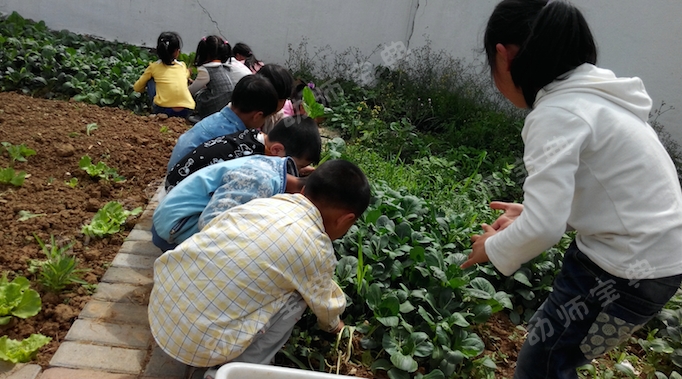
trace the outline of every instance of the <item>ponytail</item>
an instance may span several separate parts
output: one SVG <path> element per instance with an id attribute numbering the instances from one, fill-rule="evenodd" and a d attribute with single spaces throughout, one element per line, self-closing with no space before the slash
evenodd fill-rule
<path id="1" fill-rule="evenodd" d="M 162 62 L 167 65 L 172 65 L 175 58 L 174 53 L 181 48 L 182 42 L 181 38 L 177 33 L 173 32 L 162 32 L 158 38 L 157 43 L 157 55 Z"/>

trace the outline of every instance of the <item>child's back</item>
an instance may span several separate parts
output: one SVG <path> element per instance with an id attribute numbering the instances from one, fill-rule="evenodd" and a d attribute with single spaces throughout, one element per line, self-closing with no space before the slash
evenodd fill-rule
<path id="1" fill-rule="evenodd" d="M 191 109 L 195 109 L 195 102 L 187 88 L 187 84 L 190 74 L 185 64 L 176 60 L 180 51 L 181 41 L 176 32 L 164 32 L 159 36 L 157 46 L 158 61 L 150 63 L 142 75 L 136 82 L 132 88 L 137 92 L 144 92 L 146 88 L 151 100 L 154 113 L 165 113 L 171 116 L 186 117 Z"/>
<path id="2" fill-rule="evenodd" d="M 258 130 L 248 130 L 218 137 L 204 142 L 180 159 L 167 174 L 165 184 L 166 191 L 170 191 L 175 186 L 196 171 L 212 164 L 255 154 L 264 154 L 274 156 L 291 156 L 296 163 L 298 169 L 319 162 L 321 149 L 321 140 L 317 125 L 311 120 L 305 117 L 291 120 L 281 120 L 275 127 L 270 134 L 266 135 Z"/>
<path id="3" fill-rule="evenodd" d="M 219 36 L 212 35 L 201 39 L 197 47 L 196 58 L 194 64 L 197 68 L 197 79 L 188 87 L 194 97 L 196 102 L 196 113 L 200 119 L 219 111 L 230 102 L 234 86 L 238 82 L 233 82 L 231 75 L 232 68 L 226 63 L 231 55 L 231 49 L 229 43 Z"/>
<path id="4" fill-rule="evenodd" d="M 232 103 L 221 110 L 203 119 L 179 137 L 171 155 L 167 169 L 168 173 L 174 167 L 176 163 L 200 144 L 211 139 L 224 135 L 234 133 L 248 129 L 256 129 L 262 126 L 266 117 L 275 112 L 277 105 L 277 94 L 271 83 L 258 75 L 247 75 L 235 86 L 232 97 Z"/>

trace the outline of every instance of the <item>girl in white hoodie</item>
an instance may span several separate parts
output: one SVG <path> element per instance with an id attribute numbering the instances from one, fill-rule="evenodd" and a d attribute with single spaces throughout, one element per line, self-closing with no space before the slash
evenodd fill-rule
<path id="1" fill-rule="evenodd" d="M 675 293 L 682 280 L 682 194 L 674 164 L 647 121 L 652 102 L 639 78 L 618 78 L 610 71 L 596 67 L 597 50 L 591 32 L 580 10 L 561 0 L 503 0 L 496 7 L 487 24 L 484 44 L 493 79 L 499 91 L 517 107 L 531 109 L 521 133 L 525 146 L 524 161 L 528 174 L 524 186 L 524 203 L 520 204 L 494 202 L 490 206 L 505 212 L 491 225 L 482 225 L 484 233 L 473 237 L 472 252 L 462 268 L 489 261 L 504 275 L 511 275 L 523 264 L 558 242 L 568 227 L 577 232 L 575 240 L 564 256 L 563 267 L 553 284 L 554 290 L 530 321 L 528 337 L 519 355 L 514 378 L 577 378 L 576 368 L 620 344 L 655 315 Z"/>

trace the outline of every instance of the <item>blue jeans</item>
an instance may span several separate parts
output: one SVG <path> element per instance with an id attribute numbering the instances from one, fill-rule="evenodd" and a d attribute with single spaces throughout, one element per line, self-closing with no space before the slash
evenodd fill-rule
<path id="1" fill-rule="evenodd" d="M 153 101 L 156 95 L 156 85 L 153 78 L 147 82 L 146 87 L 146 91 L 149 98 L 152 104 L 152 113 L 156 114 L 163 113 L 171 117 L 176 117 L 187 118 L 190 114 L 190 110 L 186 108 L 182 108 L 182 110 L 175 110 L 172 108 L 161 107 L 155 104 Z"/>
<path id="2" fill-rule="evenodd" d="M 593 359 L 616 347 L 655 316 L 676 292 L 682 280 L 682 275 L 653 279 L 632 280 L 616 277 L 604 271 L 579 250 L 574 241 L 565 254 L 562 270 L 553 283 L 553 291 L 529 322 L 528 336 L 519 354 L 514 379 L 539 378 L 578 378 L 576 368 L 588 363 Z"/>

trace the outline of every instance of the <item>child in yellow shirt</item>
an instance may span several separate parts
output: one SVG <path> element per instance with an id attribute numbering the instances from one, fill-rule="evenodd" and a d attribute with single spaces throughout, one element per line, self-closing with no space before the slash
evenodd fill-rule
<path id="1" fill-rule="evenodd" d="M 133 89 L 137 92 L 147 91 L 149 97 L 152 101 L 152 113 L 162 113 L 172 116 L 186 118 L 195 107 L 195 102 L 187 86 L 190 73 L 185 64 L 176 60 L 179 55 L 182 42 L 180 36 L 174 32 L 164 32 L 157 38 L 157 53 L 159 60 L 151 63 L 134 85 Z"/>

